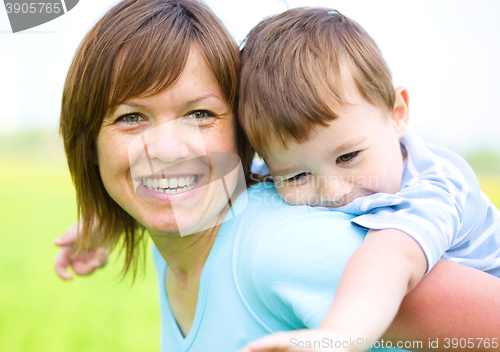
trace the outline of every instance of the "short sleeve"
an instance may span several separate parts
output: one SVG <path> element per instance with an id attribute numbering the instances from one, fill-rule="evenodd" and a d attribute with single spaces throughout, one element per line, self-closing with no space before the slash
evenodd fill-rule
<path id="1" fill-rule="evenodd" d="M 427 274 L 457 238 L 463 222 L 464 198 L 463 192 L 464 186 L 462 180 L 454 174 L 443 172 L 440 176 L 435 173 L 423 174 L 405 184 L 397 194 L 376 194 L 365 198 L 357 204 L 362 215 L 353 219 L 353 223 L 368 229 L 384 229 L 388 228 L 401 230 L 411 236 L 421 247 L 427 259 Z"/>

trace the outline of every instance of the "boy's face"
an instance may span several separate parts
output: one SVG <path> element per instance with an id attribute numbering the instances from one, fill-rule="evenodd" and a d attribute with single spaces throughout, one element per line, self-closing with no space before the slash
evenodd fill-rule
<path id="1" fill-rule="evenodd" d="M 333 120 L 328 127 L 320 127 L 311 133 L 310 139 L 303 143 L 290 142 L 287 146 L 275 146 L 269 149 L 265 159 L 273 177 L 278 193 L 286 202 L 296 205 L 302 204 L 332 207 L 344 206 L 360 196 L 366 196 L 376 193 L 394 193 L 399 192 L 403 169 L 403 160 L 399 140 L 406 131 L 408 116 L 408 96 L 405 88 L 397 88 L 396 93 L 397 98 L 395 110 L 390 113 L 372 105 L 358 95 L 349 100 L 354 104 L 344 106 L 337 119 Z"/>

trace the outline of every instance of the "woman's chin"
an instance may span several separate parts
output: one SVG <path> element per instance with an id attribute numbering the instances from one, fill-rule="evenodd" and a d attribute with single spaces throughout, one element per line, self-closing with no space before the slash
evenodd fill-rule
<path id="1" fill-rule="evenodd" d="M 174 204 L 172 207 L 170 203 L 165 207 L 143 208 L 141 212 L 135 217 L 140 223 L 146 227 L 151 234 L 165 235 L 169 237 L 182 237 L 205 231 L 217 226 L 223 221 L 227 205 L 221 204 L 216 207 L 212 204 L 206 207 L 205 202 L 200 202 L 195 206 L 188 206 L 188 204 Z"/>
<path id="2" fill-rule="evenodd" d="M 150 233 L 158 236 L 173 237 L 183 237 L 206 231 L 218 225 L 217 221 L 207 221 L 208 219 L 195 219 L 180 215 L 173 220 L 171 219 L 157 219 L 153 222 L 150 222 L 150 226 L 146 226 L 146 227 Z"/>

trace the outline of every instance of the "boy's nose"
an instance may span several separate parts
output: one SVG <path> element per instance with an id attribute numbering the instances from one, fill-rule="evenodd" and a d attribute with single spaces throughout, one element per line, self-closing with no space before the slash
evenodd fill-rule
<path id="1" fill-rule="evenodd" d="M 329 178 L 324 178 L 323 182 L 320 182 L 320 188 L 321 194 L 320 198 L 322 203 L 329 206 L 335 206 L 335 204 L 341 202 L 342 198 L 352 192 L 353 187 L 351 182 L 338 177 L 327 177 Z"/>

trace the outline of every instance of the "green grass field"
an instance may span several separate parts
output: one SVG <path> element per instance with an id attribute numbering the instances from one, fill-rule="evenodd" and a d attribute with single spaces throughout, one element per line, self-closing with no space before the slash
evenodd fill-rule
<path id="1" fill-rule="evenodd" d="M 52 243 L 52 239 L 60 234 L 75 221 L 76 211 L 73 187 L 65 165 L 59 161 L 52 162 L 44 158 L 30 157 L 8 157 L 0 155 L 0 221 L 1 227 L 0 244 L 0 351 L 5 352 L 91 352 L 159 351 L 159 318 L 156 280 L 151 256 L 148 257 L 147 276 L 139 275 L 133 287 L 129 278 L 119 283 L 119 272 L 121 268 L 121 258 L 112 258 L 107 266 L 88 277 L 79 277 L 70 282 L 65 282 L 57 277 L 53 269 L 53 261 L 58 249 Z"/>
<path id="2" fill-rule="evenodd" d="M 159 351 L 159 318 L 156 279 L 151 256 L 149 254 L 145 277 L 140 274 L 132 287 L 130 278 L 119 283 L 119 273 L 122 261 L 113 257 L 107 267 L 88 277 L 79 277 L 71 282 L 65 282 L 57 277 L 53 269 L 53 261 L 58 249 L 52 243 L 52 239 L 60 234 L 75 221 L 76 211 L 73 187 L 57 141 L 52 149 L 27 148 L 17 155 L 7 154 L 0 143 L 0 181 L 0 193 L 0 351 L 5 352 L 101 352 L 120 352 Z M 482 187 L 496 205 L 500 207 L 500 175 L 479 176 Z"/>

